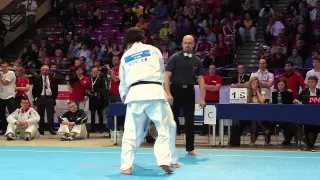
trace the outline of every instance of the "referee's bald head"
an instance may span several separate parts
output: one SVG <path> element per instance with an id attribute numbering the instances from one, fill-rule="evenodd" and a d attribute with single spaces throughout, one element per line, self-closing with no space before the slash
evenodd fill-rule
<path id="1" fill-rule="evenodd" d="M 131 28 L 129 28 L 125 33 L 123 45 L 124 48 L 128 49 L 132 46 L 131 45 L 137 42 L 145 42 L 146 38 L 141 30 L 135 27 Z"/>

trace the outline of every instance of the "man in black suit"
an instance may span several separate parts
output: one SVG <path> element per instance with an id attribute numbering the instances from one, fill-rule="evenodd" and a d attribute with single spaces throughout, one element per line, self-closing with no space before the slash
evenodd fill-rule
<path id="1" fill-rule="evenodd" d="M 304 136 L 303 140 L 307 147 L 303 150 L 308 151 L 310 151 L 315 152 L 315 148 L 314 145 L 316 141 L 318 134 L 319 132 L 320 134 L 320 126 L 304 124 Z M 320 96 L 320 89 L 318 88 L 316 88 L 319 80 L 317 76 L 313 75 L 308 77 L 308 84 L 307 82 L 308 87 L 302 91 L 294 101 L 294 103 L 301 103 L 303 99 L 303 97 L 308 96 Z"/>
<path id="2" fill-rule="evenodd" d="M 56 79 L 49 75 L 49 66 L 45 65 L 41 67 L 41 74 L 34 77 L 33 84 L 32 93 L 34 100 L 34 104 L 36 107 L 41 119 L 40 120 L 39 132 L 43 135 L 44 133 L 44 126 L 45 120 L 44 122 L 45 116 L 44 118 L 45 112 L 47 113 L 48 129 L 51 135 L 56 135 L 56 132 L 54 128 L 54 107 L 56 103 L 56 98 L 58 94 L 58 85 Z"/>

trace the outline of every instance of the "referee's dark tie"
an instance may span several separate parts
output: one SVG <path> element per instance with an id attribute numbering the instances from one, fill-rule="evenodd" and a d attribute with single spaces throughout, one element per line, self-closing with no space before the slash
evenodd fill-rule
<path id="1" fill-rule="evenodd" d="M 44 95 L 46 98 L 46 91 L 48 87 L 47 80 L 47 76 L 45 76 L 44 79 Z"/>

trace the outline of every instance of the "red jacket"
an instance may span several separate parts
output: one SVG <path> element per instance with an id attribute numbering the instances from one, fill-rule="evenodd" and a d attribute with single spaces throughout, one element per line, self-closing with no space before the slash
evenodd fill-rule
<path id="1" fill-rule="evenodd" d="M 303 90 L 305 87 L 304 79 L 301 74 L 295 71 L 288 71 L 286 72 L 285 72 L 279 76 L 279 80 L 280 78 L 284 78 L 288 81 L 287 82 L 288 89 L 292 90 L 294 94 L 294 98 L 296 98 L 298 95 L 300 86 Z"/>

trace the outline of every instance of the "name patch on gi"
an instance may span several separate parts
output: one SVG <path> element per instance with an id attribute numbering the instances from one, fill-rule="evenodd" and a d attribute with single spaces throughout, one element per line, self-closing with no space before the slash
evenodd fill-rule
<path id="1" fill-rule="evenodd" d="M 125 63 L 128 63 L 138 59 L 144 59 L 149 56 L 151 55 L 150 50 L 143 50 L 145 51 L 141 51 L 133 54 L 126 57 L 125 58 Z"/>

